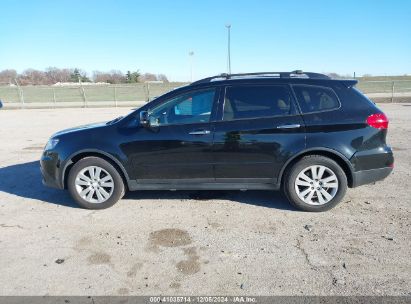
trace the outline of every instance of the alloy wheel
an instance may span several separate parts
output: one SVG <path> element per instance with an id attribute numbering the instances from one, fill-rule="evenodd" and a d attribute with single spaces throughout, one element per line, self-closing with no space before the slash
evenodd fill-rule
<path id="1" fill-rule="evenodd" d="M 106 201 L 110 198 L 113 193 L 114 189 L 114 181 L 111 175 L 104 169 L 100 167 L 96 166 L 88 166 L 80 171 L 77 175 L 75 181 L 75 187 L 77 192 L 81 198 L 90 203 L 102 203 Z"/>
<path id="2" fill-rule="evenodd" d="M 295 183 L 295 190 L 299 198 L 306 203 L 310 205 L 323 205 L 329 203 L 335 196 L 337 194 L 339 185 L 337 176 L 331 169 L 325 166 L 321 165 L 312 165 L 302 170 L 297 176 Z"/>

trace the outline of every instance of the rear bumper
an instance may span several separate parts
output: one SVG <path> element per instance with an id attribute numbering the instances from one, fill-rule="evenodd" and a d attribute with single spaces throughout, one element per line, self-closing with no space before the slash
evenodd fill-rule
<path id="1" fill-rule="evenodd" d="M 356 152 L 350 160 L 353 166 L 354 171 L 352 175 L 352 187 L 356 187 L 367 184 L 382 180 L 388 176 L 392 172 L 394 164 L 394 158 L 392 150 L 389 146 L 385 145 L 384 146 L 372 149 L 360 151 Z"/>
<path id="2" fill-rule="evenodd" d="M 392 171 L 394 169 L 391 167 L 387 167 L 383 168 L 380 168 L 353 172 L 353 183 L 352 187 L 356 187 L 367 184 L 382 180 L 386 178 Z"/>

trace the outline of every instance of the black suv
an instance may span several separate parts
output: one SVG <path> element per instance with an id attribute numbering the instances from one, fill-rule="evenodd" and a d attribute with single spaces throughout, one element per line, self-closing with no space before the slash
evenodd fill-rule
<path id="1" fill-rule="evenodd" d="M 174 90 L 150 102 L 126 116 L 107 122 L 65 130 L 54 134 L 47 144 L 41 159 L 41 168 L 44 184 L 62 189 L 68 189 L 74 199 L 84 208 L 101 209 L 114 205 L 129 190 L 275 190 L 282 189 L 290 202 L 299 209 L 310 211 L 323 211 L 334 207 L 344 197 L 347 187 L 355 187 L 380 180 L 388 176 L 393 169 L 393 154 L 386 142 L 388 119 L 373 103 L 355 88 L 356 80 L 334 80 L 322 74 L 295 72 L 279 72 L 221 75 L 204 79 Z"/>

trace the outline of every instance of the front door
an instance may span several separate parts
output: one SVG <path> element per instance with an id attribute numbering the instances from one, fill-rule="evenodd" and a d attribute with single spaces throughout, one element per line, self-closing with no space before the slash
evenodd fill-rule
<path id="1" fill-rule="evenodd" d="M 149 115 L 150 126 L 139 128 L 133 136 L 136 139 L 122 146 L 132 164 L 133 171 L 130 178 L 141 182 L 157 183 L 190 182 L 208 182 L 213 181 L 212 150 L 213 130 L 210 122 L 218 96 L 216 88 L 209 88 L 180 94 L 166 100 L 148 111 Z"/>
<path id="2" fill-rule="evenodd" d="M 220 108 L 219 120 L 215 123 L 214 147 L 215 175 L 217 182 L 260 183 L 276 183 L 281 168 L 292 155 L 304 149 L 305 145 L 304 123 L 297 110 L 288 86 L 284 85 L 234 85 L 225 87 L 224 101 Z"/>

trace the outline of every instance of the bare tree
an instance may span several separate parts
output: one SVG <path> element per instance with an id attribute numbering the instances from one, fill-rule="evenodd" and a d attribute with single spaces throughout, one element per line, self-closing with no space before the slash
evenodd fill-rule
<path id="1" fill-rule="evenodd" d="M 126 75 L 119 70 L 111 70 L 109 74 L 110 74 L 111 78 L 111 83 L 126 83 L 127 80 Z"/>
<path id="2" fill-rule="evenodd" d="M 325 74 L 327 75 L 333 79 L 348 79 L 352 78 L 352 76 L 348 74 L 344 75 L 332 72 L 332 73 Z"/>
<path id="3" fill-rule="evenodd" d="M 110 72 L 106 72 L 96 71 L 93 72 L 93 81 L 96 82 L 105 82 L 113 84 L 122 83 L 128 82 L 127 81 L 127 77 L 121 71 L 117 70 L 111 70 Z"/>
<path id="4" fill-rule="evenodd" d="M 107 73 L 99 71 L 93 71 L 92 81 L 93 80 L 95 82 L 107 82 L 107 80 L 109 77 L 109 75 Z"/>
<path id="5" fill-rule="evenodd" d="M 11 69 L 7 69 L 0 72 L 0 82 L 5 83 L 14 83 L 14 82 L 18 75 L 16 71 L 16 70 Z"/>
<path id="6" fill-rule="evenodd" d="M 167 77 L 165 77 L 167 76 L 163 74 L 159 74 L 158 73 L 157 78 L 159 81 L 163 81 L 164 83 L 168 83 L 169 81 Z"/>
<path id="7" fill-rule="evenodd" d="M 58 82 L 69 82 L 72 72 L 71 70 L 66 68 L 62 69 L 61 69 L 54 67 L 48 67 L 50 68 L 46 68 L 45 74 L 46 74 L 48 84 L 49 83 L 54 84 Z"/>
<path id="8" fill-rule="evenodd" d="M 46 73 L 42 71 L 33 69 L 27 69 L 20 75 L 19 75 L 18 79 L 21 85 L 39 85 L 50 84 L 47 79 Z"/>
<path id="9" fill-rule="evenodd" d="M 60 82 L 77 82 L 81 80 L 83 82 L 90 82 L 86 71 L 77 68 L 71 69 L 66 68 L 48 67 L 43 71 L 32 69 L 26 69 L 23 73 L 19 74 L 14 70 L 6 70 L 0 71 L 0 82 L 5 83 L 14 83 L 16 78 L 21 85 L 51 85 Z M 131 83 L 151 81 L 161 81 L 167 83 L 169 82 L 165 74 L 160 74 L 156 75 L 152 73 L 148 73 L 140 74 L 139 70 L 132 72 L 128 70 L 126 74 L 119 70 L 112 70 L 108 72 L 94 71 L 92 78 L 94 82 L 104 82 L 113 84 L 124 83 Z"/>
<path id="10" fill-rule="evenodd" d="M 149 73 L 145 73 L 141 75 L 140 74 L 139 80 L 140 82 L 155 81 L 157 80 L 157 76 L 155 74 Z"/>

